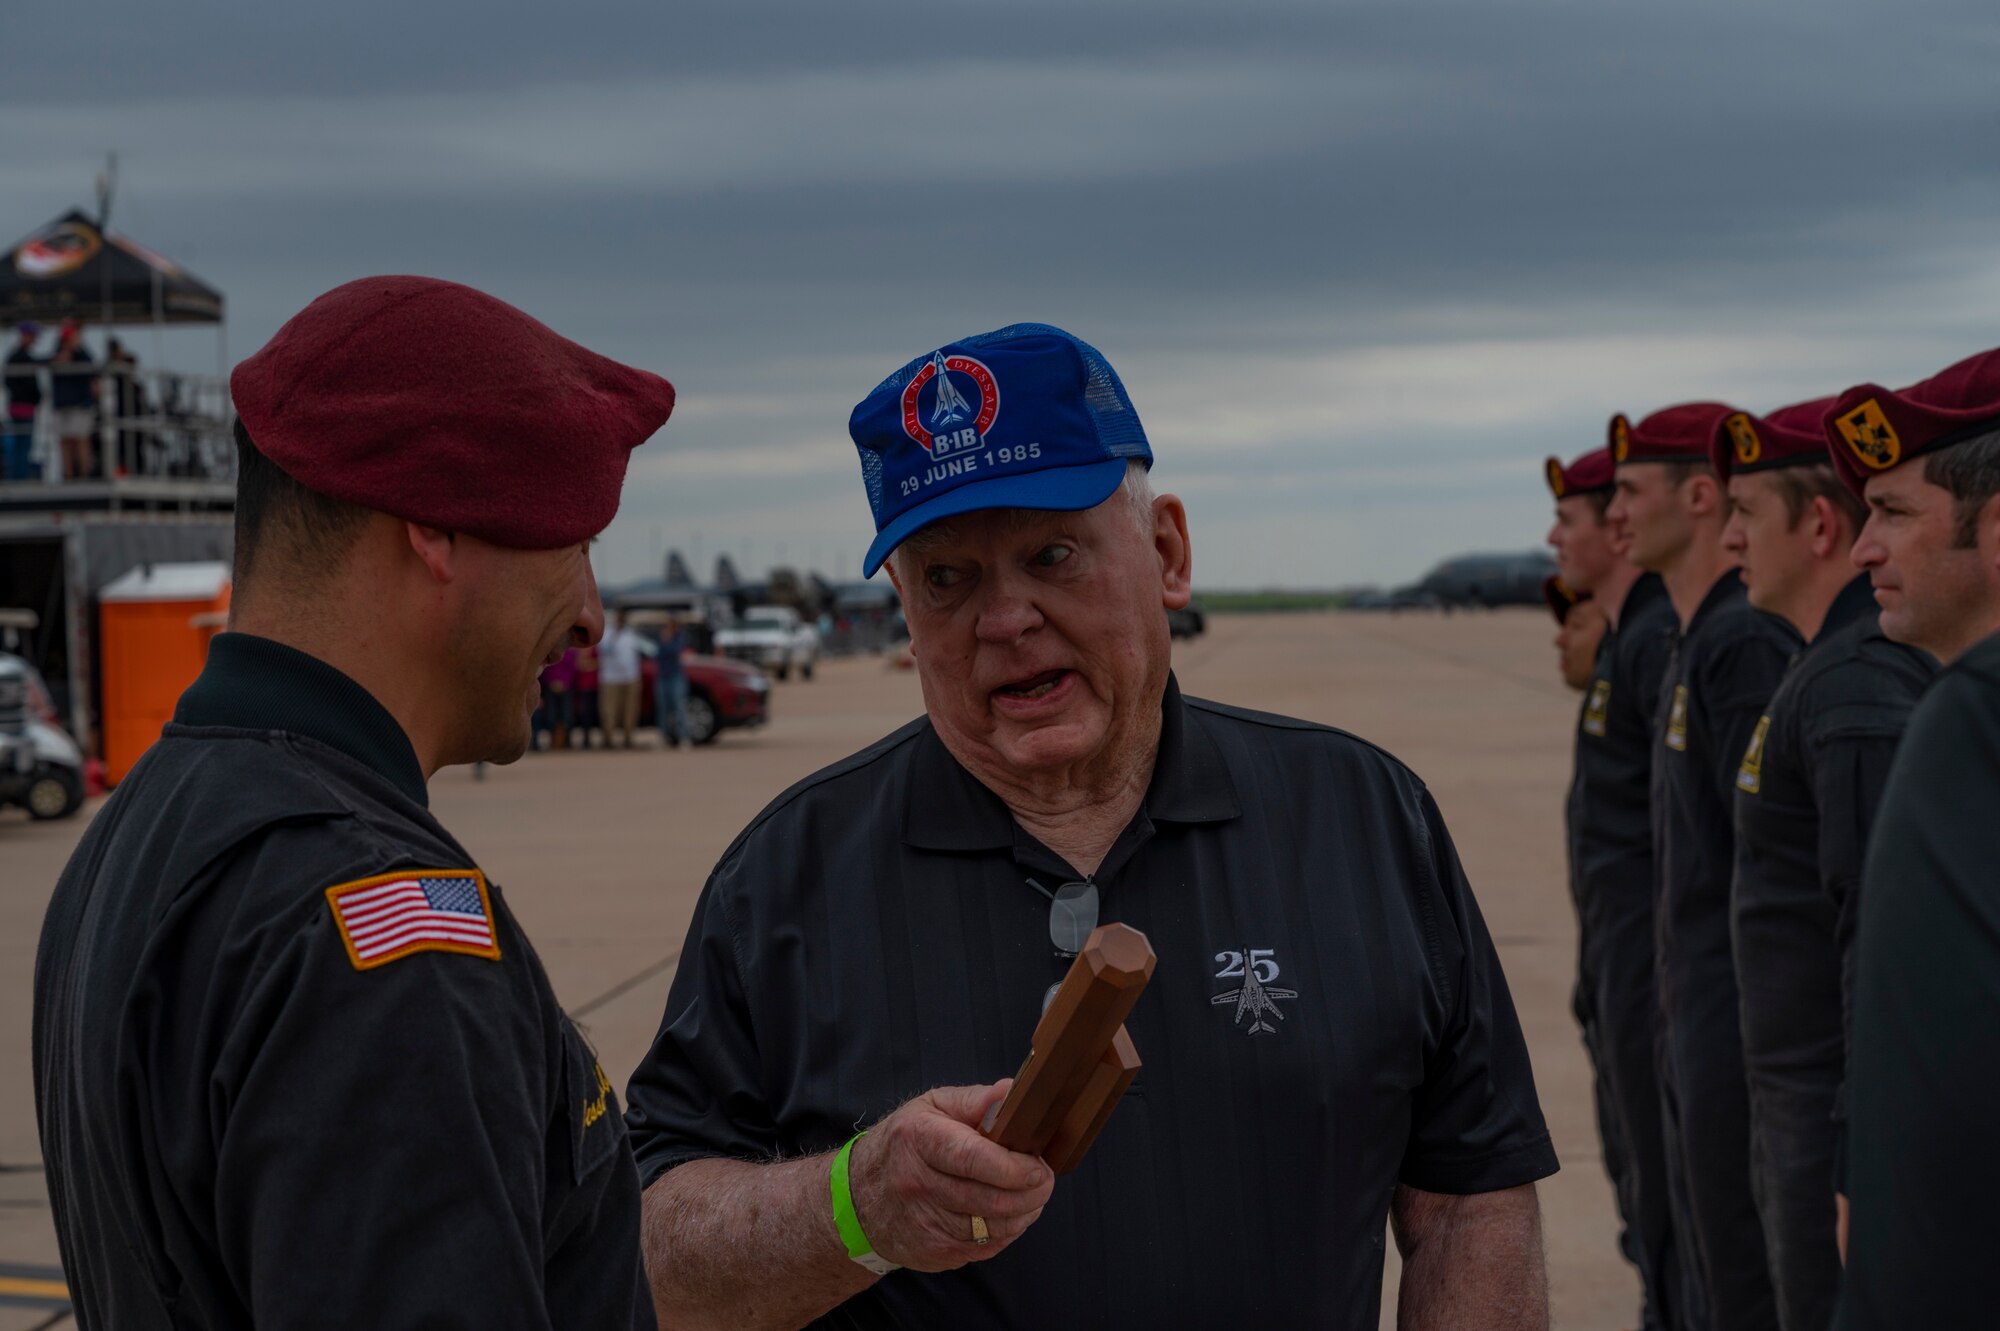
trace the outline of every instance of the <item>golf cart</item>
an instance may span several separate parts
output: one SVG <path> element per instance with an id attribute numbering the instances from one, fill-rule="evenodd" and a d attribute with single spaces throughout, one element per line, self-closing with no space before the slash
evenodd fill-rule
<path id="1" fill-rule="evenodd" d="M 22 804 L 37 821 L 71 816 L 81 807 L 85 794 L 82 757 L 75 743 L 56 725 L 54 708 L 42 679 L 27 660 L 14 653 L 20 632 L 33 629 L 39 621 L 32 611 L 0 609 L 0 656 L 0 804 Z"/>

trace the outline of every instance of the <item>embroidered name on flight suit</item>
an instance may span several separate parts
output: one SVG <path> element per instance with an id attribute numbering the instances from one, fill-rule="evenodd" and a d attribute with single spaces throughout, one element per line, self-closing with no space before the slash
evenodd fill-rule
<path id="1" fill-rule="evenodd" d="M 1666 746 L 1676 751 L 1685 751 L 1687 744 L 1687 721 L 1688 687 L 1683 684 L 1675 687 L 1672 699 L 1665 739 Z"/>
<path id="2" fill-rule="evenodd" d="M 1766 715 L 1761 717 L 1745 752 L 1736 783 L 1739 789 L 1754 795 L 1761 790 L 1761 770 L 1766 740 L 1771 718 Z"/>
<path id="3" fill-rule="evenodd" d="M 1606 737 L 1608 730 L 1608 707 L 1612 686 L 1609 679 L 1600 679 L 1594 682 L 1586 703 L 1581 724 L 1584 733 L 1598 737 Z"/>

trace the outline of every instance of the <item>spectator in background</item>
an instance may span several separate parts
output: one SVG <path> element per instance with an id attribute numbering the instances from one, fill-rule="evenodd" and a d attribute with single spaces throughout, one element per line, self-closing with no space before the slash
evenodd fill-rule
<path id="1" fill-rule="evenodd" d="M 57 347 L 49 363 L 51 374 L 51 403 L 54 427 L 61 441 L 64 479 L 81 479 L 96 475 L 95 439 L 96 365 L 81 337 L 81 325 L 74 319 L 66 319 L 59 330 Z"/>
<path id="2" fill-rule="evenodd" d="M 686 707 L 688 690 L 683 657 L 688 648 L 687 634 L 678 621 L 670 616 L 660 624 L 659 637 L 658 668 L 655 684 L 656 719 L 664 745 L 677 748 L 685 739 L 692 743 L 688 728 Z"/>
<path id="3" fill-rule="evenodd" d="M 570 730 L 575 721 L 575 692 L 577 680 L 577 649 L 571 647 L 566 649 L 557 662 L 544 668 L 540 676 L 544 691 L 544 717 L 550 732 L 550 751 L 567 749 Z"/>
<path id="4" fill-rule="evenodd" d="M 107 368 L 113 379 L 116 452 L 106 469 L 107 474 L 138 473 L 151 474 L 154 470 L 140 454 L 146 436 L 135 424 L 150 412 L 144 387 L 138 376 L 138 360 L 116 337 L 107 340 Z"/>
<path id="5" fill-rule="evenodd" d="M 600 679 L 599 658 L 595 645 L 576 648 L 576 667 L 575 732 L 579 748 L 592 748 L 600 724 L 599 689 Z"/>
<path id="6" fill-rule="evenodd" d="M 0 456 L 0 478 L 9 481 L 38 479 L 40 468 L 33 458 L 34 430 L 42 399 L 40 367 L 46 362 L 34 352 L 42 328 L 34 322 L 25 322 L 18 326 L 18 342 L 5 362 L 5 382 L 7 402 L 4 442 L 4 456 Z"/>
<path id="7" fill-rule="evenodd" d="M 599 660 L 599 697 L 606 747 L 631 748 L 640 710 L 641 669 L 637 635 L 627 624 L 626 612 L 620 609 L 597 649 Z"/>

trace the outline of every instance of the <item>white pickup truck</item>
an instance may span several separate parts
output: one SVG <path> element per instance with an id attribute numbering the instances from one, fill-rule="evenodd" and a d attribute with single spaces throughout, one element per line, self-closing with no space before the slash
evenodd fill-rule
<path id="1" fill-rule="evenodd" d="M 795 667 L 806 680 L 813 678 L 821 646 L 817 628 L 803 621 L 796 610 L 788 606 L 769 605 L 748 608 L 742 621 L 714 633 L 714 647 L 717 654 L 772 670 L 778 679 L 786 680 Z"/>

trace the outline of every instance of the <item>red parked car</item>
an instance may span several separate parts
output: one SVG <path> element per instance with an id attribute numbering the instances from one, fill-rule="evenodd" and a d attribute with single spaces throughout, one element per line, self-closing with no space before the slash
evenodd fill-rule
<path id="1" fill-rule="evenodd" d="M 690 741 L 696 745 L 711 743 L 725 729 L 763 725 L 769 718 L 771 683 L 765 673 L 755 667 L 716 657 L 689 654 L 682 663 L 688 681 L 687 718 Z M 641 725 L 656 727 L 656 682 L 658 674 L 658 643 L 642 634 L 638 637 L 641 656 Z"/>

